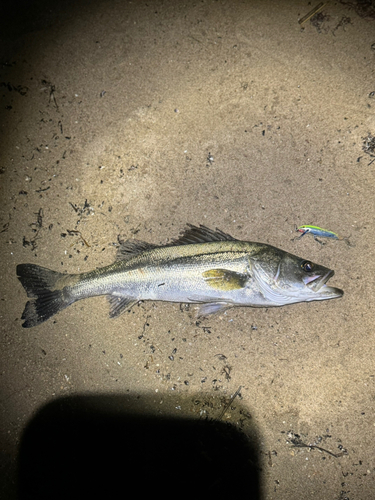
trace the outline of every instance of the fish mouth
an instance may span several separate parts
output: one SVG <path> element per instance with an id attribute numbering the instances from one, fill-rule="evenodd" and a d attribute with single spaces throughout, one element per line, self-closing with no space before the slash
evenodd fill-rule
<path id="1" fill-rule="evenodd" d="M 305 285 L 309 287 L 312 291 L 317 292 L 319 291 L 322 286 L 326 284 L 329 279 L 334 275 L 334 271 L 333 270 L 329 270 L 326 274 L 322 275 L 323 274 L 317 274 L 308 276 L 304 278 Z"/>
<path id="2" fill-rule="evenodd" d="M 343 291 L 337 288 L 327 286 L 328 280 L 335 275 L 334 270 L 329 270 L 326 274 L 322 275 L 319 274 L 307 277 L 304 281 L 306 286 L 313 291 L 320 294 L 333 297 L 340 297 L 343 295 Z"/>

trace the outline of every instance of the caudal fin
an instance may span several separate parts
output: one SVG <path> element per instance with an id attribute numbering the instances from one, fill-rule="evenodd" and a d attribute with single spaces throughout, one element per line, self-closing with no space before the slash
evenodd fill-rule
<path id="1" fill-rule="evenodd" d="M 26 321 L 21 325 L 25 328 L 33 327 L 45 321 L 72 303 L 64 298 L 64 294 L 62 289 L 56 289 L 55 286 L 58 280 L 65 275 L 61 273 L 50 270 L 37 265 L 29 264 L 21 264 L 17 266 L 17 276 L 25 289 L 28 297 L 33 299 L 27 302 L 21 318 Z"/>

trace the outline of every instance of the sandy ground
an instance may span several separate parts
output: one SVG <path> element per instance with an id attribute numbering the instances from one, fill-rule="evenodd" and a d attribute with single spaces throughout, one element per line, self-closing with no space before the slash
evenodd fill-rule
<path id="1" fill-rule="evenodd" d="M 74 444 L 91 452 L 103 436 L 90 426 L 97 418 L 104 429 L 114 414 L 137 416 L 123 436 L 117 423 L 113 450 L 105 445 L 96 449 L 121 466 L 138 454 L 126 436 L 134 433 L 144 439 L 141 423 L 144 415 L 182 426 L 167 447 L 154 439 L 156 428 L 142 442 L 145 481 L 152 469 L 163 485 L 178 470 L 184 445 L 175 436 L 185 433 L 184 422 L 224 424 L 205 452 L 200 451 L 200 471 L 207 472 L 206 486 L 219 484 L 227 469 L 231 485 L 249 491 L 249 469 L 255 470 L 253 497 L 272 499 L 369 499 L 374 497 L 375 378 L 373 318 L 374 288 L 374 161 L 371 134 L 375 134 L 374 102 L 375 80 L 375 7 L 362 2 L 329 2 L 318 15 L 301 26 L 297 21 L 316 5 L 306 1 L 147 1 L 35 1 L 3 12 L 0 51 L 1 310 L 1 498 L 15 498 L 18 450 L 25 449 L 26 471 L 46 460 L 39 448 L 55 442 L 57 427 L 69 443 L 72 456 L 53 443 L 48 451 L 58 481 L 68 481 L 74 468 Z M 99 297 L 77 303 L 36 328 L 25 330 L 20 326 L 26 295 L 16 276 L 16 264 L 29 262 L 73 274 L 109 264 L 114 260 L 118 236 L 162 244 L 177 236 L 187 223 L 217 227 L 239 239 L 266 242 L 336 270 L 331 283 L 346 291 L 342 299 L 270 309 L 241 308 L 197 322 L 192 308 L 164 303 L 142 303 L 116 320 L 109 320 L 106 299 Z M 343 241 L 329 241 L 322 247 L 309 236 L 293 242 L 295 225 L 314 224 L 350 236 L 351 247 Z M 245 437 L 252 451 L 231 470 L 236 451 L 236 440 Z M 53 480 L 48 473 L 34 476 L 34 488 Z M 186 465 L 185 482 L 193 485 L 198 471 Z M 42 412 L 33 423 L 26 445 L 22 433 L 38 411 Z M 90 439 L 69 441 L 70 433 L 83 434 L 90 428 Z M 104 481 L 113 485 L 112 468 L 107 466 Z M 224 445 L 226 428 L 238 434 Z M 86 476 L 89 485 L 102 474 L 99 466 L 96 477 Z M 21 473 L 21 482 L 32 481 Z M 45 498 L 60 498 L 56 492 Z"/>

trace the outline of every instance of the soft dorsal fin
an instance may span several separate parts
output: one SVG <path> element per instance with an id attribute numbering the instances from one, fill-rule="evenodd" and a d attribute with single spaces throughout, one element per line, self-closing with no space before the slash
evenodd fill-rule
<path id="1" fill-rule="evenodd" d="M 198 227 L 191 224 L 187 224 L 189 228 L 184 231 L 178 239 L 172 241 L 169 245 L 175 245 L 173 246 L 191 244 L 212 242 L 223 241 L 236 241 L 236 239 L 229 235 L 216 228 L 216 230 L 212 230 L 203 225 L 201 225 Z"/>
<path id="2" fill-rule="evenodd" d="M 160 245 L 157 245 L 138 240 L 129 240 L 123 241 L 118 239 L 120 245 L 117 252 L 116 260 L 126 260 L 144 251 L 153 249 L 158 247 Z"/>

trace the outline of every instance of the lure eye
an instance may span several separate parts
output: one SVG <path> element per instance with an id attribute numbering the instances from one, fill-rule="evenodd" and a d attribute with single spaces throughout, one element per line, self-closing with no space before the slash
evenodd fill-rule
<path id="1" fill-rule="evenodd" d="M 311 262 L 309 261 L 305 261 L 303 262 L 302 262 L 301 266 L 304 271 L 309 273 L 310 272 L 313 270 L 314 266 L 315 265 Z"/>

